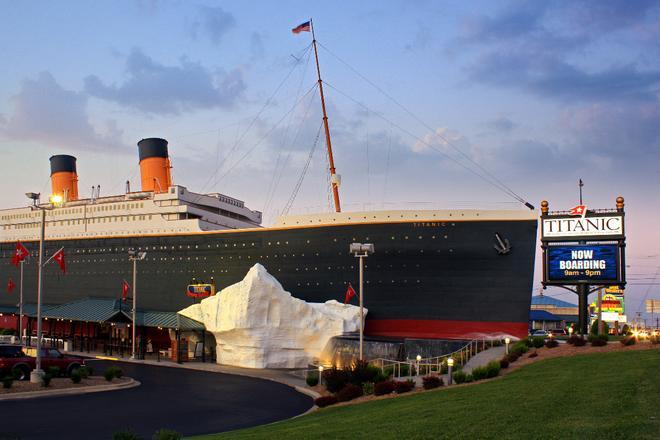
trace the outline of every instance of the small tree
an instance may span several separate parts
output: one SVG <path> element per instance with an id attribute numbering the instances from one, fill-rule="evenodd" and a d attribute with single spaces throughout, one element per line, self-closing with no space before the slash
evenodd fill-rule
<path id="1" fill-rule="evenodd" d="M 591 334 L 595 335 L 599 333 L 598 330 L 598 319 L 596 319 L 592 324 L 590 331 L 590 335 Z M 603 320 L 603 330 L 604 334 L 608 334 L 609 332 L 609 326 L 606 321 L 605 323 Z"/>

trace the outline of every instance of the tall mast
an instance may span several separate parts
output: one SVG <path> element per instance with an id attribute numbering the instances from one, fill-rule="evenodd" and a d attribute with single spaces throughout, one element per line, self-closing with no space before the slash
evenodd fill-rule
<path id="1" fill-rule="evenodd" d="M 310 18 L 310 25 L 313 39 L 312 43 L 314 49 L 318 81 L 321 102 L 326 142 L 327 148 L 329 167 L 335 210 L 337 212 L 341 212 L 340 202 L 338 188 L 339 190 L 339 181 L 334 164 L 331 142 L 327 115 L 323 91 L 323 83 L 321 79 L 316 40 L 315 37 L 314 29 L 312 20 Z"/>

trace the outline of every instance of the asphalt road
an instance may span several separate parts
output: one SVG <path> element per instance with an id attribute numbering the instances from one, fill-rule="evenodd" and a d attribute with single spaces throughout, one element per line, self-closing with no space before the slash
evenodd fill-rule
<path id="1" fill-rule="evenodd" d="M 204 434 L 231 430 L 268 423 L 301 414 L 313 405 L 312 399 L 285 385 L 266 380 L 230 375 L 156 366 L 100 361 L 90 361 L 96 374 L 101 374 L 110 364 L 118 364 L 123 370 L 124 374 L 140 381 L 142 385 L 133 389 L 79 395 L 0 402 L 0 439 L 111 439 L 114 432 L 130 429 L 145 439 L 150 439 L 154 432 L 162 428 L 173 429 L 185 435 Z"/>

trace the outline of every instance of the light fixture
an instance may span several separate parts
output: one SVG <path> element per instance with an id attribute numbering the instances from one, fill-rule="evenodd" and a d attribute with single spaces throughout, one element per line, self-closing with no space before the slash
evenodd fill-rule
<path id="1" fill-rule="evenodd" d="M 416 357 L 417 362 L 420 362 L 422 358 L 421 355 L 418 354 Z"/>
<path id="2" fill-rule="evenodd" d="M 454 365 L 454 359 L 450 357 L 450 358 L 447 359 L 447 363 L 449 367 L 453 367 Z"/>
<path id="3" fill-rule="evenodd" d="M 63 198 L 62 196 L 58 194 L 51 195 L 50 202 L 56 205 L 58 205 L 62 203 L 63 202 Z"/>

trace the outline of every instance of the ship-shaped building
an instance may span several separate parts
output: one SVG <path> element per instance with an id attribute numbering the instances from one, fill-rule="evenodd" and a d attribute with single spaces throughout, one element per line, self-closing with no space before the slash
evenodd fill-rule
<path id="1" fill-rule="evenodd" d="M 527 335 L 538 215 L 532 210 L 457 210 L 340 212 L 281 217 L 273 227 L 262 227 L 262 213 L 246 207 L 243 201 L 218 193 L 200 194 L 172 182 L 167 140 L 151 137 L 138 143 L 141 178 L 141 190 L 131 192 L 128 183 L 124 195 L 101 196 L 98 188 L 86 200 L 78 196 L 76 158 L 64 154 L 50 157 L 53 200 L 38 205 L 46 210 L 45 256 L 63 247 L 67 257 L 67 275 L 61 275 L 56 265 L 45 266 L 43 303 L 51 305 L 64 304 L 84 298 L 119 298 L 122 280 L 131 280 L 133 266 L 128 257 L 129 249 L 147 253 L 145 259 L 139 262 L 139 310 L 176 312 L 198 300 L 188 293 L 190 284 L 211 284 L 219 290 L 242 279 L 252 265 L 262 263 L 294 296 L 310 302 L 322 302 L 332 299 L 343 300 L 348 283 L 357 284 L 357 260 L 348 250 L 352 242 L 373 243 L 377 252 L 367 258 L 365 272 L 365 305 L 369 310 L 366 326 L 367 335 L 401 338 L 469 338 L 481 335 Z M 0 210 L 0 281 L 19 277 L 18 269 L 10 263 L 18 241 L 36 257 L 41 225 L 41 211 L 27 206 Z M 25 259 L 24 293 L 26 302 L 36 302 L 36 258 Z M 1 295 L 0 306 L 16 306 L 16 295 Z"/>

